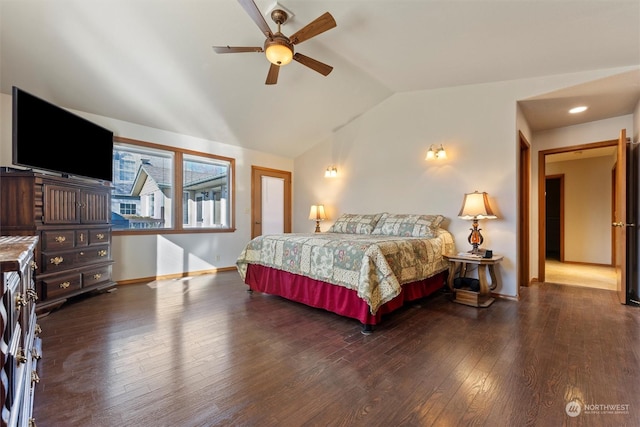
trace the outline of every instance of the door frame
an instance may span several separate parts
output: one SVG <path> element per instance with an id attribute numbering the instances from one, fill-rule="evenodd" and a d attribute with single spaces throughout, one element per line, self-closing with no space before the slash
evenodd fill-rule
<path id="1" fill-rule="evenodd" d="M 252 239 L 262 234 L 262 177 L 269 177 L 283 179 L 284 185 L 284 190 L 283 225 L 285 233 L 290 233 L 292 228 L 292 175 L 290 171 L 286 171 L 252 165 L 251 170 L 252 177 L 251 180 L 251 237 Z"/>
<path id="2" fill-rule="evenodd" d="M 545 197 L 546 165 L 545 163 L 547 155 L 592 149 L 596 148 L 618 146 L 618 139 L 610 140 L 576 145 L 556 148 L 554 149 L 542 150 L 538 152 L 538 273 L 538 282 L 545 282 L 545 265 L 546 243 L 545 235 L 546 231 L 546 208 Z"/>
<path id="3" fill-rule="evenodd" d="M 615 216 L 612 225 L 614 229 L 615 239 L 615 261 L 617 294 L 621 304 L 629 304 L 629 299 L 627 285 L 627 256 L 626 252 L 627 238 L 626 234 L 627 220 L 627 184 L 626 180 L 627 174 L 627 144 L 626 129 L 622 129 L 616 142 L 617 150 L 617 157 L 615 171 L 616 178 L 615 199 Z"/>
<path id="4" fill-rule="evenodd" d="M 615 211 L 616 211 L 617 197 L 616 191 L 617 185 L 617 163 L 613 167 L 611 173 L 611 222 L 612 224 L 616 222 Z M 616 245 L 616 232 L 615 227 L 612 227 L 611 232 L 611 245 L 612 249 L 611 260 L 611 264 L 615 269 L 616 263 L 616 254 L 617 250 Z"/>
<path id="5" fill-rule="evenodd" d="M 518 184 L 519 191 L 518 196 L 519 217 L 518 234 L 518 280 L 519 286 L 530 286 L 530 199 L 531 177 L 531 145 L 528 141 L 523 133 L 519 130 L 519 143 L 520 149 L 519 153 Z M 519 289 L 516 294 L 519 296 Z"/>

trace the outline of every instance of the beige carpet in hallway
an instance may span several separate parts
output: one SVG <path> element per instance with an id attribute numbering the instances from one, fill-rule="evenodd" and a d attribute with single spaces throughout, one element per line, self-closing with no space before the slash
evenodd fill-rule
<path id="1" fill-rule="evenodd" d="M 547 259 L 545 262 L 545 282 L 550 283 L 579 286 L 616 291 L 616 277 L 615 268 L 611 267 L 566 263 L 562 263 L 556 260 L 551 260 Z"/>

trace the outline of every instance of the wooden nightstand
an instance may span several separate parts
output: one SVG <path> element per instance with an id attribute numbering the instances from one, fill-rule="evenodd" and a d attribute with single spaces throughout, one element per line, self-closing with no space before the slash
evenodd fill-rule
<path id="1" fill-rule="evenodd" d="M 495 272 L 495 268 L 503 259 L 503 255 L 495 255 L 490 258 L 473 257 L 465 253 L 463 254 L 448 254 L 444 256 L 449 262 L 448 286 L 455 296 L 455 302 L 476 307 L 487 307 L 493 303 L 494 299 L 491 295 L 491 291 L 497 287 L 497 277 Z M 454 289 L 454 281 L 456 273 L 459 269 L 460 277 L 465 277 L 467 269 L 469 264 L 478 266 L 479 291 L 477 292 L 463 288 Z M 487 266 L 491 281 L 490 285 L 487 281 Z"/>

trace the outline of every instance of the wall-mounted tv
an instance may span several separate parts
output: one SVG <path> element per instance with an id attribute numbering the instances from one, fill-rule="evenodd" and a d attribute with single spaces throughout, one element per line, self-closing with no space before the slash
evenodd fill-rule
<path id="1" fill-rule="evenodd" d="M 12 92 L 12 126 L 12 159 L 13 165 L 59 174 L 63 176 L 74 176 L 106 181 L 112 181 L 113 155 L 113 132 L 55 105 L 26 92 L 14 86 Z"/>

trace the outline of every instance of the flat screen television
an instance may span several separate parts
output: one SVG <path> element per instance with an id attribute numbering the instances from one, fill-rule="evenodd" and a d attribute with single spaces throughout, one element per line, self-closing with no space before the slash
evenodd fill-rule
<path id="1" fill-rule="evenodd" d="M 12 92 L 12 165 L 59 174 L 63 176 L 74 176 L 104 181 L 112 181 L 113 157 L 113 132 L 55 105 L 28 93 L 14 86 Z"/>

